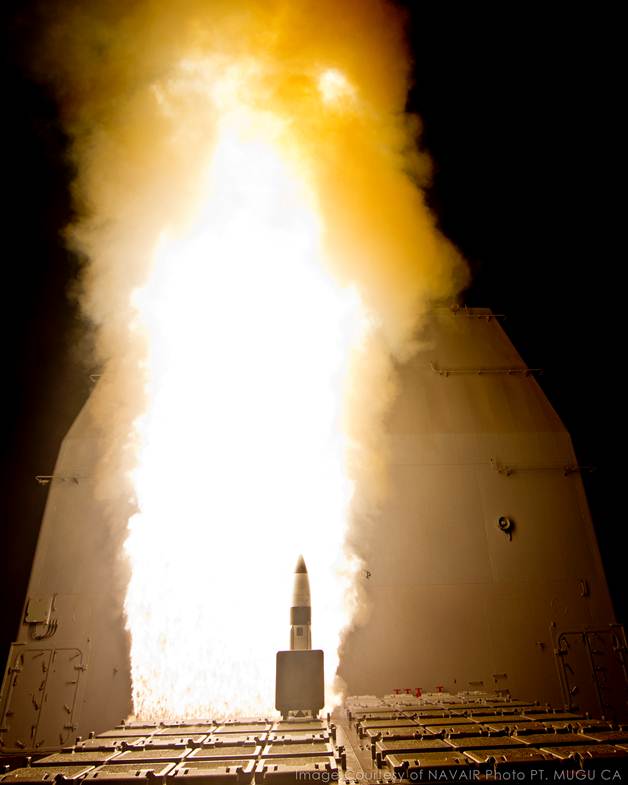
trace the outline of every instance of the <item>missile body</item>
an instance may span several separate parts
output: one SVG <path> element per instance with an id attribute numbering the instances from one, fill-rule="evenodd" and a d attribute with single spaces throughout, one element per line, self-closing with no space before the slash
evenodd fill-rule
<path id="1" fill-rule="evenodd" d="M 311 650 L 311 602 L 308 572 L 303 557 L 300 555 L 295 569 L 293 595 L 290 613 L 290 650 Z"/>

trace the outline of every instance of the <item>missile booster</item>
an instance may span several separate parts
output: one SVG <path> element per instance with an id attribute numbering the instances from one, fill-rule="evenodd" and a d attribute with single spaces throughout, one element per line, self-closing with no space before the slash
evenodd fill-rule
<path id="1" fill-rule="evenodd" d="M 311 637 L 311 599 L 308 573 L 303 556 L 300 556 L 295 567 L 292 603 L 290 610 L 290 650 L 310 650 L 312 642 Z"/>

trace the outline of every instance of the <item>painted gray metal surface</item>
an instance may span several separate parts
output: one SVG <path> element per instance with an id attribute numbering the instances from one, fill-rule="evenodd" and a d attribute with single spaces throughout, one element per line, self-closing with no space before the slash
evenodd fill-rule
<path id="1" fill-rule="evenodd" d="M 435 314 L 424 336 L 425 349 L 402 372 L 402 390 L 389 422 L 392 461 L 390 497 L 381 514 L 363 538 L 369 577 L 365 585 L 372 606 L 368 623 L 350 636 L 341 667 L 351 694 L 386 692 L 392 688 L 419 687 L 428 691 L 441 684 L 447 689 L 509 689 L 513 695 L 561 703 L 553 646 L 559 630 L 610 624 L 614 617 L 600 556 L 571 440 L 533 375 L 520 372 L 526 367 L 497 321 L 488 311 L 454 312 L 444 310 Z M 508 517 L 514 525 L 511 539 L 498 526 L 499 517 Z"/>

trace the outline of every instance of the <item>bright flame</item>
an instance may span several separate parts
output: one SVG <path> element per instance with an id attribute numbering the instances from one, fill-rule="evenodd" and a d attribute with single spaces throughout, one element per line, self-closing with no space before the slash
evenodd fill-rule
<path id="1" fill-rule="evenodd" d="M 356 95 L 353 88 L 346 78 L 343 73 L 335 69 L 327 69 L 320 76 L 318 82 L 318 88 L 324 102 L 330 104 L 338 101 L 344 98 L 352 98 Z"/>
<path id="2" fill-rule="evenodd" d="M 134 496 L 140 511 L 130 521 L 127 548 L 132 573 L 126 598 L 135 712 L 151 718 L 266 711 L 272 707 L 275 650 L 287 645 L 292 573 L 299 552 L 306 557 L 313 592 L 313 645 L 325 649 L 329 705 L 335 700 L 332 685 L 342 631 L 365 620 L 366 594 L 355 551 L 368 555 L 369 527 L 388 491 L 386 417 L 399 385 L 397 366 L 419 350 L 416 333 L 431 303 L 450 299 L 467 278 L 458 252 L 439 234 L 420 187 L 429 182 L 430 163 L 417 147 L 418 120 L 405 112 L 411 72 L 404 11 L 389 0 L 319 0 L 228 1 L 92 0 L 88 3 L 62 2 L 42 15 L 42 41 L 32 48 L 36 75 L 54 87 L 76 174 L 72 192 L 77 213 L 67 237 L 86 261 L 79 280 L 81 310 L 94 328 L 94 359 L 103 369 L 89 406 L 103 437 L 93 485 L 114 533 Z"/>
<path id="3" fill-rule="evenodd" d="M 296 558 L 303 552 L 310 573 L 313 607 L 313 645 L 325 651 L 328 704 L 335 703 L 334 685 L 341 634 L 351 621 L 354 579 L 360 562 L 344 549 L 352 487 L 346 470 L 347 441 L 343 433 L 343 400 L 352 353 L 368 331 L 358 293 L 331 280 L 322 251 L 323 226 L 306 180 L 283 144 L 286 130 L 278 118 L 243 106 L 235 98 L 226 110 L 224 84 L 213 99 L 222 111 L 200 208 L 191 227 L 161 238 L 148 283 L 134 293 L 138 329 L 147 333 L 147 409 L 136 425 L 141 447 L 133 478 L 139 511 L 130 521 L 127 549 L 133 571 L 125 600 L 131 648 L 134 711 L 148 718 L 255 714 L 273 709 L 275 651 L 288 647 L 291 586 Z"/>

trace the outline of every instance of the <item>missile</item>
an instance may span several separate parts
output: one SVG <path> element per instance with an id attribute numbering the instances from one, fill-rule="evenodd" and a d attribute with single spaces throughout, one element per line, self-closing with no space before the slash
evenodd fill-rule
<path id="1" fill-rule="evenodd" d="M 292 602 L 290 613 L 290 650 L 311 650 L 311 603 L 309 577 L 303 556 L 299 556 L 295 569 Z"/>
<path id="2" fill-rule="evenodd" d="M 315 718 L 325 704 L 324 689 L 324 651 L 311 649 L 311 601 L 308 571 L 304 559 L 300 556 L 295 567 L 292 602 L 290 610 L 290 650 L 278 651 L 276 657 L 275 707 L 286 720 L 292 712 L 301 718 L 305 712 Z"/>

